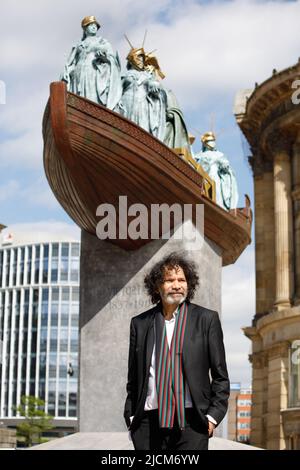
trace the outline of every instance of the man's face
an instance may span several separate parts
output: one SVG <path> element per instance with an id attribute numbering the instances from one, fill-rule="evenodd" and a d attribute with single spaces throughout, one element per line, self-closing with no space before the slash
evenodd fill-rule
<path id="1" fill-rule="evenodd" d="M 166 268 L 164 276 L 164 280 L 159 289 L 160 294 L 163 302 L 169 304 L 175 304 L 179 305 L 181 303 L 185 300 L 187 295 L 188 289 L 187 281 L 183 270 L 179 266 L 174 268 Z"/>

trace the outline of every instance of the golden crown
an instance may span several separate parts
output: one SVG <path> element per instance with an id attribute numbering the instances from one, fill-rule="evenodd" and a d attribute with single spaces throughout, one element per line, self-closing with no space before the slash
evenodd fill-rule
<path id="1" fill-rule="evenodd" d="M 162 79 L 166 78 L 165 77 L 164 73 L 161 70 L 159 65 L 158 60 L 156 56 L 152 55 L 152 51 L 151 53 L 147 53 L 145 56 L 145 69 L 155 73 Z"/>
<path id="2" fill-rule="evenodd" d="M 136 56 L 141 55 L 143 55 L 145 58 L 145 52 L 143 48 L 134 48 L 132 47 L 126 58 L 130 63 L 134 65 L 135 64 L 135 60 Z"/>
<path id="3" fill-rule="evenodd" d="M 201 137 L 201 142 L 205 144 L 207 142 L 212 140 L 216 140 L 215 134 L 212 132 L 211 131 L 204 133 Z"/>
<path id="4" fill-rule="evenodd" d="M 95 16 L 88 16 L 84 17 L 81 23 L 81 25 L 83 29 L 89 25 L 90 24 L 94 23 L 96 24 L 98 29 L 100 28 L 100 24 L 97 21 Z"/>

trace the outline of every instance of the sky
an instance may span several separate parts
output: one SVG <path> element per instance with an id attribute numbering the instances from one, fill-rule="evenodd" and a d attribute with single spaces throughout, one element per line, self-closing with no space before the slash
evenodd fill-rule
<path id="1" fill-rule="evenodd" d="M 247 162 L 247 147 L 234 118 L 233 107 L 236 94 L 239 90 L 253 88 L 255 82 L 261 83 L 271 75 L 274 68 L 280 70 L 295 64 L 300 56 L 300 36 L 299 31 L 300 1 L 226 0 L 222 1 L 176 0 L 67 0 L 1 0 L 1 17 L 7 19 L 1 23 L 0 39 L 0 90 L 6 88 L 6 104 L 0 104 L 0 222 L 11 227 L 17 226 L 46 227 L 79 234 L 79 230 L 57 202 L 48 185 L 43 170 L 43 146 L 41 130 L 43 112 L 49 95 L 49 84 L 58 79 L 71 48 L 81 37 L 81 19 L 88 15 L 95 15 L 102 26 L 100 32 L 119 53 L 124 71 L 128 45 L 123 37 L 125 32 L 134 46 L 141 46 L 146 28 L 148 32 L 145 49 L 149 51 L 155 49 L 162 69 L 166 76 L 164 85 L 175 93 L 182 109 L 189 129 L 196 137 L 194 151 L 200 151 L 200 135 L 211 128 L 212 121 L 217 135 L 217 146 L 228 157 L 237 176 L 240 197 L 239 206 L 244 206 L 244 194 L 249 194 L 253 205 L 253 183 L 251 171 Z M 250 325 L 255 311 L 254 231 L 253 241 L 235 264 L 223 269 L 222 317 L 230 378 L 232 382 L 241 382 L 244 387 L 251 383 L 251 369 L 248 360 L 250 341 L 242 335 L 241 327 Z"/>

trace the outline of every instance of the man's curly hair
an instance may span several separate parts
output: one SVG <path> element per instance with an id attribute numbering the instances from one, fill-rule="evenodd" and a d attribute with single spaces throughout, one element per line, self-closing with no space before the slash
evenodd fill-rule
<path id="1" fill-rule="evenodd" d="M 158 289 L 160 285 L 164 282 L 165 273 L 167 269 L 173 269 L 179 267 L 183 270 L 187 281 L 188 288 L 186 301 L 191 301 L 194 296 L 196 288 L 199 283 L 199 278 L 197 272 L 195 263 L 182 254 L 177 252 L 173 252 L 166 256 L 159 262 L 155 264 L 149 273 L 144 277 L 144 284 L 148 294 L 151 298 L 152 303 L 154 304 L 158 303 L 161 299 Z"/>

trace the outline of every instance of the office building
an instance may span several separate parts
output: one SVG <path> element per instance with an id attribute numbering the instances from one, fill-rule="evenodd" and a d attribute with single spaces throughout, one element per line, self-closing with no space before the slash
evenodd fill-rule
<path id="1" fill-rule="evenodd" d="M 0 245 L 0 419 L 4 425 L 13 427 L 22 419 L 17 413 L 16 409 L 23 395 L 31 395 L 44 399 L 46 412 L 53 416 L 56 430 L 61 430 L 61 434 L 74 431 L 77 425 L 78 371 L 79 273 L 80 243 L 74 238 L 43 232 L 14 233 L 6 229 L 1 233 L 2 237 Z"/>

